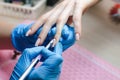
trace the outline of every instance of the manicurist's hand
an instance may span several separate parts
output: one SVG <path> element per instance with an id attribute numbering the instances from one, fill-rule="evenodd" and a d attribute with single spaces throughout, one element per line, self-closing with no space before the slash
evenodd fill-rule
<path id="1" fill-rule="evenodd" d="M 41 55 L 44 59 L 42 64 L 36 68 L 33 68 L 32 70 L 26 78 L 25 80 L 58 80 L 61 72 L 61 67 L 63 60 L 62 55 L 63 47 L 62 49 L 62 44 L 60 43 L 58 43 L 54 48 L 52 51 L 45 48 L 46 47 L 41 46 L 32 48 L 28 48 L 23 51 L 23 53 L 19 59 L 15 67 L 14 68 L 14 69 L 10 78 L 10 80 L 19 80 L 19 79 L 26 70 L 30 65 L 33 59 L 34 59 L 39 55 Z"/>

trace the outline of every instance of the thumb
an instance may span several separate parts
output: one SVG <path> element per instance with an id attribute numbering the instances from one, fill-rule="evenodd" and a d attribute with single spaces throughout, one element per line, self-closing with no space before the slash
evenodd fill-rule
<path id="1" fill-rule="evenodd" d="M 31 62 L 32 60 L 42 53 L 41 52 L 44 47 L 43 46 L 39 46 L 39 47 L 27 48 L 23 51 L 22 56 L 21 56 L 20 61 L 22 59 L 22 60 L 25 60 L 25 59 L 29 60 Z M 23 59 L 22 58 L 23 58 Z"/>
<path id="2" fill-rule="evenodd" d="M 44 47 L 36 47 L 32 48 L 28 48 L 24 50 L 16 65 L 18 67 L 20 67 L 24 72 L 26 70 L 31 63 L 33 59 L 35 59 L 41 52 L 43 48 Z"/>

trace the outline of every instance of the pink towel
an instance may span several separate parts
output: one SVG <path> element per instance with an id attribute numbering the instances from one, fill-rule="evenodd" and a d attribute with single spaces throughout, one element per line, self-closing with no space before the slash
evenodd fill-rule
<path id="1" fill-rule="evenodd" d="M 120 70 L 117 69 L 113 67 L 104 61 L 97 57 L 92 53 L 88 51 L 76 44 L 76 45 L 73 46 L 69 49 L 63 54 L 64 58 L 64 62 L 62 70 L 62 74 L 61 75 L 60 80 L 120 80 Z"/>
<path id="2" fill-rule="evenodd" d="M 18 59 L 14 60 L 11 59 L 14 53 L 13 54 L 13 50 L 0 50 L 0 80 L 9 80 L 9 78 L 17 61 L 17 60 Z"/>
<path id="3" fill-rule="evenodd" d="M 63 53 L 64 60 L 63 64 L 62 73 L 60 77 L 60 80 L 120 80 L 120 70 L 117 69 L 112 66 L 104 61 L 97 57 L 92 53 L 83 48 L 76 44 Z M 0 52 L 0 80 L 9 80 L 9 78 L 13 69 L 14 66 L 17 60 L 11 60 L 11 55 L 13 55 L 13 51 L 11 50 L 1 50 Z M 3 54 L 7 56 L 4 57 L 4 56 L 1 57 L 1 54 L 2 56 Z M 5 59 L 5 62 L 3 62 L 3 59 Z"/>

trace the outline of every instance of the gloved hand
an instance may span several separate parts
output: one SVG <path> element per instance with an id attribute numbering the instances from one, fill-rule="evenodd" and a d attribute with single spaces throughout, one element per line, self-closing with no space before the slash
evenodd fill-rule
<path id="1" fill-rule="evenodd" d="M 42 29 L 42 27 L 38 29 L 38 30 L 34 35 L 26 37 L 27 36 L 25 36 L 27 32 L 30 28 L 31 26 L 32 28 L 33 23 L 29 25 L 22 24 L 18 25 L 12 32 L 11 38 L 12 40 L 13 45 L 17 50 L 22 52 L 25 48 L 28 48 L 35 47 L 35 43 L 38 37 L 38 36 Z M 61 42 L 63 46 L 63 51 L 67 49 L 68 47 L 73 45 L 75 41 L 74 30 L 75 29 L 69 26 L 70 25 L 65 25 L 63 28 L 60 40 L 59 42 Z M 53 40 L 55 33 L 56 35 L 56 28 L 55 26 L 57 25 L 54 25 L 49 32 L 45 41 L 44 40 L 43 46 L 47 45 L 52 38 Z"/>
<path id="2" fill-rule="evenodd" d="M 28 67 L 31 63 L 33 59 L 37 57 L 38 55 L 42 55 L 42 58 L 43 56 L 45 60 L 44 61 L 39 67 L 35 68 L 32 69 L 31 73 L 27 76 L 25 80 L 58 80 L 61 70 L 62 61 L 63 61 L 61 54 L 62 54 L 63 48 L 61 44 L 62 43 L 56 43 L 58 44 L 54 47 L 53 51 L 51 51 L 42 46 L 32 48 L 28 48 L 24 50 L 15 67 L 14 66 L 14 71 L 13 71 L 11 76 L 10 79 L 11 80 L 18 80 Z"/>

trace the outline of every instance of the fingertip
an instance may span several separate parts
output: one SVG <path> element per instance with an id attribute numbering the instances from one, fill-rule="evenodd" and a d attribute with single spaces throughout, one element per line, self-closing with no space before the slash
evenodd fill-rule
<path id="1" fill-rule="evenodd" d="M 29 36 L 32 30 L 30 29 L 29 29 L 26 34 L 25 36 Z"/>
<path id="2" fill-rule="evenodd" d="M 76 32 L 75 36 L 77 41 L 80 40 L 81 32 L 81 23 L 77 21 L 78 22 L 75 22 L 74 26 L 75 24 L 75 32 Z"/>
<path id="3" fill-rule="evenodd" d="M 52 48 L 53 47 L 54 47 L 59 41 L 61 34 L 56 34 L 53 40 L 54 40 Z"/>
<path id="4" fill-rule="evenodd" d="M 80 33 L 77 32 L 75 35 L 77 41 L 80 40 Z"/>
<path id="5" fill-rule="evenodd" d="M 40 45 L 41 40 L 42 39 L 38 38 L 35 44 L 36 47 Z"/>
<path id="6" fill-rule="evenodd" d="M 52 47 L 55 47 L 56 43 L 57 43 L 55 38 L 54 37 Z"/>

